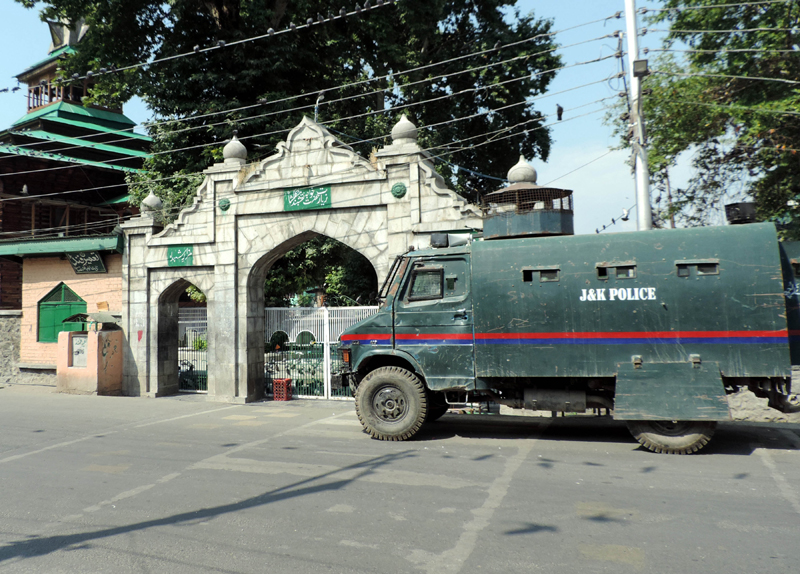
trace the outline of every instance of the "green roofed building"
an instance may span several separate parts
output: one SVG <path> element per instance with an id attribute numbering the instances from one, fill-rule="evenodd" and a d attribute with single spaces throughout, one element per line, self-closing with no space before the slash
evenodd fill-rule
<path id="1" fill-rule="evenodd" d="M 135 123 L 123 114 L 122 110 L 83 105 L 83 98 L 93 89 L 91 78 L 59 83 L 56 76 L 59 62 L 77 50 L 80 41 L 89 31 L 83 21 L 74 26 L 49 21 L 52 43 L 47 57 L 24 70 L 17 78 L 27 92 L 27 111 L 14 124 L 0 132 L 0 322 L 19 318 L 21 335 L 15 345 L 19 352 L 19 373 L 45 379 L 55 374 L 55 336 L 59 330 L 70 330 L 70 325 L 41 325 L 42 309 L 50 311 L 53 304 L 46 299 L 52 292 L 71 293 L 77 299 L 69 305 L 83 304 L 92 313 L 99 305 L 114 313 L 121 309 L 121 255 L 123 243 L 117 227 L 122 219 L 138 213 L 138 209 L 129 205 L 125 175 L 140 170 L 152 139 L 134 131 Z M 0 338 L 6 336 L 7 329 L 0 329 Z M 0 367 L 0 383 L 4 368 Z"/>

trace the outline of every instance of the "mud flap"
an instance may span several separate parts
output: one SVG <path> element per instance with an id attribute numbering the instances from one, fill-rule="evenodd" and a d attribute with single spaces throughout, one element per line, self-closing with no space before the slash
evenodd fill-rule
<path id="1" fill-rule="evenodd" d="M 731 419 L 724 387 L 717 362 L 705 362 L 701 365 L 689 363 L 644 363 L 637 367 L 632 363 L 618 363 L 615 397 L 614 420 L 672 420 L 725 421 Z"/>

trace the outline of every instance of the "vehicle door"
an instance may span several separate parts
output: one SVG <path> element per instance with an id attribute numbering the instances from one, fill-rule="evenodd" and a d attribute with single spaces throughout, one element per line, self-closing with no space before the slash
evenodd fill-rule
<path id="1" fill-rule="evenodd" d="M 429 388 L 438 390 L 456 388 L 474 388 L 474 331 L 468 254 L 462 254 L 415 261 L 408 275 L 395 307 L 395 348 L 410 353 L 421 366 Z"/>

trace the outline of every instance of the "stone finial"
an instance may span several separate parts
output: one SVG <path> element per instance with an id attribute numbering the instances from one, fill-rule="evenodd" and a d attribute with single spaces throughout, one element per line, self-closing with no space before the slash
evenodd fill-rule
<path id="1" fill-rule="evenodd" d="M 246 162 L 247 154 L 247 149 L 238 139 L 236 132 L 234 132 L 232 139 L 223 147 L 223 157 L 226 163 L 235 163 L 242 164 Z"/>
<path id="2" fill-rule="evenodd" d="M 393 144 L 397 144 L 399 145 L 416 142 L 418 135 L 416 126 L 404 114 L 396 125 L 392 128 L 391 133 Z"/>
<path id="3" fill-rule="evenodd" d="M 526 162 L 524 156 L 520 155 L 519 162 L 508 171 L 507 178 L 510 183 L 520 183 L 522 182 L 535 184 L 537 180 L 537 172 L 530 164 Z"/>
<path id="4" fill-rule="evenodd" d="M 159 211 L 162 209 L 163 205 L 162 201 L 154 194 L 152 190 L 151 190 L 148 196 L 141 202 L 140 209 L 143 214 L 149 212 Z"/>

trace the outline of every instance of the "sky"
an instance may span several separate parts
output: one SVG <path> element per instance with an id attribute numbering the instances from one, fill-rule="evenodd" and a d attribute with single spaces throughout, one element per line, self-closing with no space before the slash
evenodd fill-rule
<path id="1" fill-rule="evenodd" d="M 603 124 L 604 112 L 575 117 L 613 103 L 623 89 L 621 80 L 605 81 L 581 88 L 577 86 L 605 79 L 619 71 L 618 59 L 612 58 L 597 63 L 570 67 L 558 73 L 548 88 L 548 96 L 537 100 L 535 107 L 545 115 L 555 113 L 557 103 L 565 109 L 563 121 L 553 125 L 551 154 L 546 163 L 539 158 L 526 158 L 537 171 L 539 183 L 574 190 L 575 231 L 579 234 L 594 233 L 604 226 L 610 226 L 604 233 L 636 230 L 635 187 L 627 150 L 611 151 L 620 144 L 610 126 Z M 51 41 L 47 25 L 39 20 L 38 9 L 26 9 L 12 0 L 1 0 L 3 8 L 0 28 L 0 89 L 16 86 L 15 75 L 46 56 Z M 624 0 L 573 0 L 558 2 L 535 0 L 521 0 L 515 5 L 523 15 L 533 10 L 535 17 L 553 19 L 553 30 L 562 30 L 624 12 Z M 625 29 L 624 17 L 584 26 L 557 34 L 556 38 L 565 64 L 573 64 L 609 55 L 615 51 L 618 40 L 610 38 L 569 46 Z M 5 129 L 25 114 L 25 89 L 15 92 L 0 93 L 0 129 Z M 124 107 L 125 114 L 138 124 L 150 120 L 150 113 L 141 101 L 131 101 Z M 658 47 L 659 38 L 651 33 L 640 39 L 640 49 Z M 670 175 L 674 185 L 679 185 L 688 177 L 688 170 L 684 165 Z M 508 169 L 519 160 L 517 152 L 509 149 Z M 637 0 L 637 7 L 658 6 L 657 2 Z M 632 208 L 628 222 L 620 221 L 622 210 Z M 610 96 L 604 103 L 590 103 Z M 488 175 L 505 177 L 504 173 Z"/>

